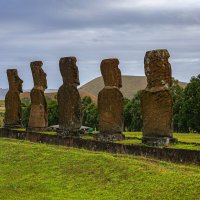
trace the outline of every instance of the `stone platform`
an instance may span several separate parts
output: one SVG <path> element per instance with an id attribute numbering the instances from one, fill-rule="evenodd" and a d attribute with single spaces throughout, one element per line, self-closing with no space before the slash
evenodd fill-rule
<path id="1" fill-rule="evenodd" d="M 95 139 L 98 141 L 109 141 L 107 142 L 118 141 L 123 140 L 125 139 L 125 135 L 118 133 L 114 134 L 110 134 L 104 133 L 106 134 L 100 133 L 99 133 L 95 135 Z"/>
<path id="2" fill-rule="evenodd" d="M 130 145 L 126 144 L 122 144 L 110 142 L 105 142 L 93 140 L 84 139 L 75 137 L 65 137 L 58 135 L 52 135 L 44 134 L 36 132 L 29 132 L 0 128 L 0 137 L 17 139 L 22 140 L 28 140 L 32 142 L 44 143 L 49 144 L 66 146 L 70 147 L 79 148 L 96 151 L 100 151 L 105 152 L 117 154 L 127 154 L 131 155 L 147 157 L 162 160 L 178 163 L 191 164 L 200 165 L 200 151 L 198 150 L 179 149 L 171 148 L 164 148 L 152 147 L 141 145 L 136 145 L 132 144 Z"/>
<path id="3" fill-rule="evenodd" d="M 142 143 L 150 146 L 168 146 L 169 144 L 173 144 L 178 142 L 178 140 L 174 138 L 166 137 L 143 137 L 142 139 Z"/>

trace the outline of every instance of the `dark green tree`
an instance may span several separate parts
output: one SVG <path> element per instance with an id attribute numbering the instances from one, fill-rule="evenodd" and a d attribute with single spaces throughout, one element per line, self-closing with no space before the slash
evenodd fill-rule
<path id="1" fill-rule="evenodd" d="M 189 128 L 189 131 L 197 132 L 200 133 L 200 74 L 196 77 L 192 77 L 189 84 L 188 84 L 185 89 L 184 110 L 185 117 L 187 120 L 187 124 Z"/>
<path id="2" fill-rule="evenodd" d="M 139 91 L 134 97 L 132 100 L 126 99 L 124 99 L 124 129 L 127 131 L 141 131 L 142 127 L 142 123 L 141 106 L 141 100 L 140 102 L 141 91 Z"/>
<path id="3" fill-rule="evenodd" d="M 57 101 L 49 99 L 47 100 L 48 116 L 48 126 L 57 125 L 59 123 L 58 114 L 58 106 Z"/>
<path id="4" fill-rule="evenodd" d="M 91 127 L 95 129 L 96 128 L 98 128 L 98 112 L 96 104 L 92 102 L 92 99 L 88 96 L 87 96 L 82 99 L 82 123 L 83 125 Z"/>
<path id="5" fill-rule="evenodd" d="M 136 95 L 134 97 L 132 101 L 133 101 L 132 116 L 132 130 L 135 131 L 141 131 L 142 129 L 143 124 L 142 123 L 141 105 L 141 99 L 140 101 L 141 95 L 141 91 L 138 91 Z"/>
<path id="6" fill-rule="evenodd" d="M 28 125 L 28 123 L 30 112 L 31 106 L 31 102 L 29 98 L 26 97 L 21 100 L 22 110 L 22 125 L 25 129 Z"/>
<path id="7" fill-rule="evenodd" d="M 173 128 L 175 132 L 187 132 L 188 128 L 187 127 L 187 123 L 185 123 L 184 106 L 184 91 L 183 87 L 180 86 L 178 80 L 173 79 L 172 82 L 172 87 L 170 89 L 171 95 L 172 93 L 173 103 Z"/>
<path id="8" fill-rule="evenodd" d="M 124 98 L 124 130 L 126 131 L 130 131 L 128 132 L 132 131 L 132 126 L 131 128 L 132 122 L 132 116 L 133 102 L 130 100 L 126 98 Z"/>

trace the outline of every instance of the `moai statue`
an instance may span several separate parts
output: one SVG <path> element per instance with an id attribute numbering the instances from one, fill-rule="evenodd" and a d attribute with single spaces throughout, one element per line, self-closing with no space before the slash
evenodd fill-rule
<path id="1" fill-rule="evenodd" d="M 17 128 L 21 127 L 21 110 L 22 110 L 21 106 L 20 93 L 22 93 L 22 85 L 23 81 L 19 78 L 18 74 L 17 69 L 9 69 L 7 70 L 7 74 L 9 85 L 9 90 L 6 95 L 5 98 L 5 110 L 4 127 L 9 128 Z"/>
<path id="2" fill-rule="evenodd" d="M 47 128 L 48 124 L 48 116 L 46 98 L 45 100 L 44 92 L 47 87 L 46 73 L 43 71 L 42 66 L 43 65 L 42 61 L 33 61 L 35 62 L 31 62 L 30 65 L 33 77 L 34 85 L 33 89 L 32 89 L 30 94 L 31 102 L 31 108 L 28 126 L 28 130 L 36 130 L 34 131 L 40 130 L 44 130 Z"/>
<path id="3" fill-rule="evenodd" d="M 147 86 L 145 90 L 143 90 L 141 98 L 142 109 L 143 123 L 143 136 L 142 141 L 147 144 L 156 146 L 163 145 L 167 145 L 171 142 L 173 142 L 172 118 L 173 112 L 173 102 L 172 97 L 169 90 L 172 84 L 172 77 L 171 66 L 168 60 L 170 56 L 169 52 L 165 49 L 158 50 L 147 51 L 144 60 L 145 75 L 147 76 Z"/>
<path id="4" fill-rule="evenodd" d="M 59 111 L 59 132 L 64 135 L 79 135 L 80 130 L 82 121 L 81 118 L 81 98 L 77 88 L 78 85 L 80 85 L 78 68 L 76 65 L 77 60 L 76 57 L 64 57 L 60 59 L 59 64 L 60 71 L 63 79 L 63 85 L 59 88 L 57 96 Z"/>
<path id="5" fill-rule="evenodd" d="M 97 135 L 97 139 L 100 140 L 110 141 L 115 140 L 120 140 L 124 139 L 124 135 L 122 134 L 123 128 L 123 96 L 120 90 L 119 90 L 122 86 L 122 82 L 121 73 L 120 69 L 118 67 L 119 63 L 118 59 L 112 58 L 114 59 L 108 59 L 102 60 L 101 65 L 100 67 L 104 82 L 105 86 L 99 93 L 98 96 L 98 100 L 99 122 L 99 129 L 100 133 L 98 134 Z"/>

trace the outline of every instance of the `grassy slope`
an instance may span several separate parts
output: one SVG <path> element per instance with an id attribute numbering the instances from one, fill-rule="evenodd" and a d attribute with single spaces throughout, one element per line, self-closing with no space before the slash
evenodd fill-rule
<path id="1" fill-rule="evenodd" d="M 132 99 L 135 94 L 140 90 L 144 89 L 146 87 L 147 83 L 146 77 L 144 76 L 137 76 L 123 75 L 122 78 L 122 88 L 120 89 L 123 94 L 124 97 Z M 83 85 L 78 89 L 80 89 L 89 93 L 97 97 L 100 90 L 103 89 L 104 86 L 103 79 L 102 77 L 98 77 L 94 79 Z M 179 85 L 184 88 L 187 84 L 188 83 L 180 82 L 179 81 Z"/>
<path id="2" fill-rule="evenodd" d="M 138 157 L 115 155 L 104 153 L 97 153 L 84 150 L 40 144 L 36 144 L 25 141 L 6 139 L 0 138 L 0 147 L 0 199 L 54 199 L 108 199 L 198 199 L 200 195 L 200 168 L 196 166 L 188 166 L 178 165 L 160 161 Z"/>

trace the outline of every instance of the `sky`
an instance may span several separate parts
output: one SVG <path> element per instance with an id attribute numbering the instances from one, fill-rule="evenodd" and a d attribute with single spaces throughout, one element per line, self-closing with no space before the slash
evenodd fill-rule
<path id="1" fill-rule="evenodd" d="M 62 83 L 62 77 L 61 77 L 58 64 L 61 57 L 76 56 L 81 85 L 101 75 L 100 70 L 100 63 L 102 59 L 109 58 L 118 58 L 120 62 L 119 68 L 121 69 L 122 75 L 131 75 L 144 76 L 144 56 L 146 51 L 157 49 L 168 49 L 171 56 L 169 60 L 172 66 L 173 76 L 181 81 L 189 82 L 191 76 L 197 76 L 200 72 L 200 0 L 0 0 L 0 88 L 8 88 L 6 69 L 11 68 L 17 68 L 20 78 L 24 81 L 23 85 L 24 89 L 32 89 L 33 83 L 30 65 L 30 61 L 43 60 L 43 68 L 47 75 L 48 89 L 57 89 Z"/>

